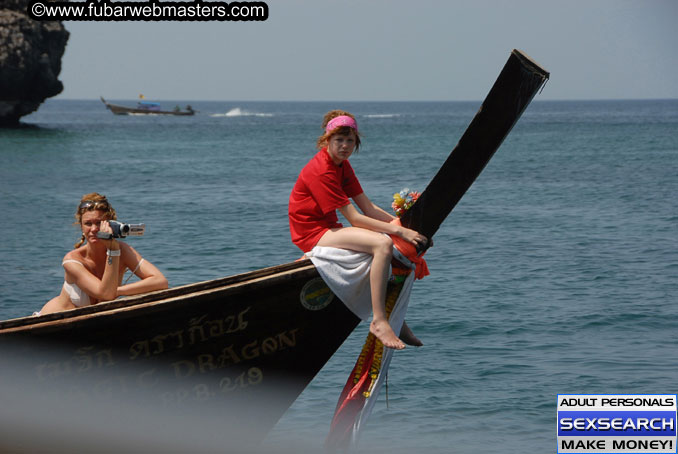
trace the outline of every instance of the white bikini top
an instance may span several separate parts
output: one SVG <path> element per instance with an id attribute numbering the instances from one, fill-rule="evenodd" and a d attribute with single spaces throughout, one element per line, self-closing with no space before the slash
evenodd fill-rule
<path id="1" fill-rule="evenodd" d="M 85 293 L 74 283 L 69 283 L 66 281 L 64 281 L 63 287 L 66 292 L 74 305 L 78 307 L 82 307 L 90 305 L 90 299 L 89 295 Z M 84 264 L 76 260 L 71 259 L 67 259 L 62 262 L 62 266 L 67 263 L 76 263 L 85 266 Z M 144 259 L 142 258 L 138 263 L 135 269 L 132 273 L 133 276 L 139 268 Z M 125 282 L 129 281 L 130 275 Z"/>
<path id="2" fill-rule="evenodd" d="M 74 283 L 69 283 L 66 281 L 64 281 L 63 288 L 66 292 L 70 298 L 72 303 L 77 307 L 81 307 L 90 305 L 90 300 L 89 296 L 85 293 Z M 62 265 L 69 263 L 76 263 L 84 266 L 84 264 L 76 260 L 68 259 L 62 262 Z"/>

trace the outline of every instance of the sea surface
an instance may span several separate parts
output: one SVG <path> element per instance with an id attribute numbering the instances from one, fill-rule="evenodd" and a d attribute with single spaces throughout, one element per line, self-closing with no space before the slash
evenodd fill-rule
<path id="1" fill-rule="evenodd" d="M 361 440 L 360 452 L 391 453 L 471 453 L 554 452 L 556 448 L 556 394 L 650 394 L 678 392 L 678 100 L 541 102 L 538 95 L 491 161 L 436 234 L 435 245 L 426 255 L 432 275 L 415 283 L 407 319 L 426 346 L 395 353 L 388 379 L 388 401 L 383 391 Z M 336 107 L 356 113 L 364 146 L 350 159 L 367 195 L 388 210 L 394 193 L 405 187 L 422 191 L 458 141 L 481 102 L 167 102 L 166 107 L 190 105 L 199 112 L 194 117 L 114 116 L 98 101 L 49 100 L 18 129 L 0 129 L 0 320 L 29 315 L 58 293 L 63 280 L 62 257 L 80 237 L 73 216 L 81 195 L 95 190 L 108 196 L 122 221 L 147 223 L 146 236 L 127 240 L 166 274 L 172 287 L 294 261 L 301 253 L 290 243 L 286 213 L 288 196 L 300 169 L 313 156 L 323 113 Z M 262 450 L 279 453 L 285 447 L 320 453 L 337 400 L 369 328 L 362 323 L 294 404 L 266 440 Z"/>

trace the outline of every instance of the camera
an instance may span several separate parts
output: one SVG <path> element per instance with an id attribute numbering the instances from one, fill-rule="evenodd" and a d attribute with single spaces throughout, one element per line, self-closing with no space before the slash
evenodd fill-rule
<path id="1" fill-rule="evenodd" d="M 102 232 L 97 232 L 97 238 L 104 239 L 119 238 L 123 238 L 129 236 L 143 236 L 145 229 L 145 224 L 127 224 L 112 220 L 107 222 L 109 222 L 113 232 L 112 235 L 108 233 Z"/>

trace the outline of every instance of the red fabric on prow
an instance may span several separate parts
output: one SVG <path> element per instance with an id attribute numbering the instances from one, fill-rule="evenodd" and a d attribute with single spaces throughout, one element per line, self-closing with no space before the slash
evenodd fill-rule
<path id="1" fill-rule="evenodd" d="M 390 235 L 395 247 L 407 258 L 416 265 L 415 274 L 415 279 L 421 279 L 430 274 L 428 267 L 424 258 L 417 253 L 416 247 L 399 236 L 397 235 Z M 400 226 L 402 226 L 399 218 L 395 218 L 391 223 Z"/>
<path id="2" fill-rule="evenodd" d="M 350 445 L 354 430 L 354 425 L 363 408 L 367 398 L 365 394 L 371 385 L 370 375 L 371 367 L 374 357 L 376 342 L 376 338 L 372 335 L 367 338 L 368 349 L 364 357 L 364 363 L 360 364 L 360 355 L 358 363 L 354 367 L 339 398 L 329 432 L 324 445 L 329 451 L 346 450 Z M 361 372 L 357 373 L 360 367 Z"/>

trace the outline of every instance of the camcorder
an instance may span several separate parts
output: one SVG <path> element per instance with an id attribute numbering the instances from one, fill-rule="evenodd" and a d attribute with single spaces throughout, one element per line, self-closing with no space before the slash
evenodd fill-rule
<path id="1" fill-rule="evenodd" d="M 112 220 L 108 221 L 112 229 L 113 233 L 97 232 L 97 238 L 102 239 L 123 238 L 129 236 L 143 236 L 145 229 L 145 224 L 142 223 L 138 224 L 127 224 Z"/>

